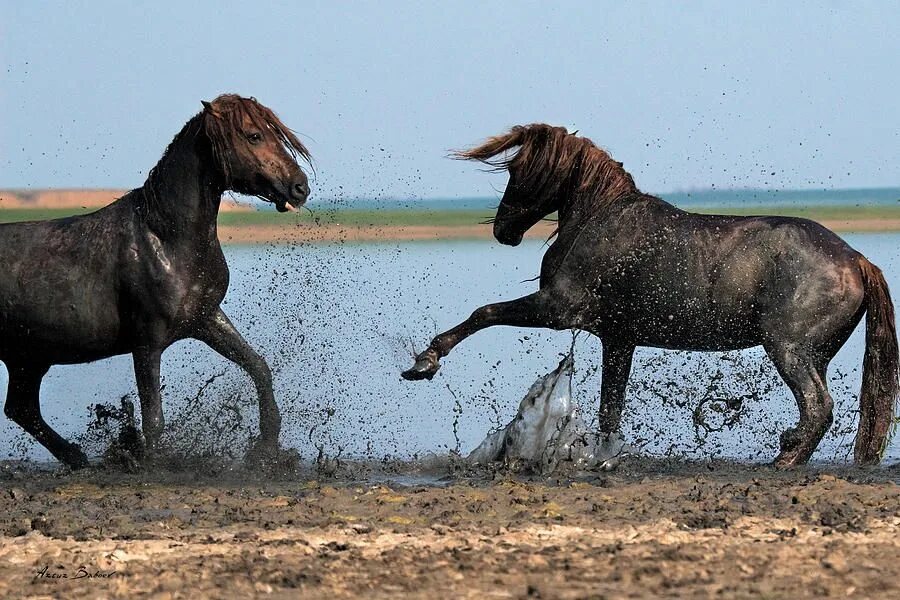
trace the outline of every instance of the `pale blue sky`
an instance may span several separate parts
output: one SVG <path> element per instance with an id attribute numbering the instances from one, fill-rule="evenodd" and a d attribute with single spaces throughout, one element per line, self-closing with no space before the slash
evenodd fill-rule
<path id="1" fill-rule="evenodd" d="M 304 135 L 318 166 L 315 196 L 434 197 L 489 195 L 505 178 L 483 175 L 474 166 L 444 159 L 445 150 L 470 144 L 515 124 L 542 120 L 579 129 L 626 164 L 642 189 L 654 192 L 713 187 L 820 188 L 900 186 L 900 3 L 688 3 L 459 2 L 151 2 L 140 6 L 100 1 L 56 3 L 0 0 L 0 187 L 137 187 L 183 122 L 200 109 L 200 102 L 227 90 L 253 96 L 276 110 L 287 124 Z"/>

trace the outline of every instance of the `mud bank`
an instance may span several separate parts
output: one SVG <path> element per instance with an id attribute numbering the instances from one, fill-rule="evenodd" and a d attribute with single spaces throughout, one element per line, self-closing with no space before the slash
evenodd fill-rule
<path id="1" fill-rule="evenodd" d="M 887 597 L 900 593 L 900 471 L 894 466 L 867 471 L 823 466 L 789 472 L 730 463 L 683 463 L 631 458 L 615 472 L 560 479 L 539 479 L 498 473 L 469 476 L 397 471 L 368 473 L 350 480 L 301 477 L 267 482 L 229 475 L 215 478 L 194 473 L 112 474 L 97 471 L 73 474 L 49 473 L 7 464 L 0 473 L 0 595 L 4 597 L 80 597 L 117 596 L 167 598 L 246 596 L 323 598 L 368 597 L 543 597 L 818 597 L 822 596 Z"/>

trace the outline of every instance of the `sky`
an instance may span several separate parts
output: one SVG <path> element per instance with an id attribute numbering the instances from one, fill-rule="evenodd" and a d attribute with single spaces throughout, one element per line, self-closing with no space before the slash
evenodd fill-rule
<path id="1" fill-rule="evenodd" d="M 139 187 L 171 138 L 205 101 L 227 91 L 257 97 L 300 134 L 315 158 L 314 198 L 416 198 L 489 196 L 505 184 L 505 177 L 446 157 L 450 149 L 466 147 L 517 124 L 543 121 L 579 130 L 624 163 L 642 190 L 656 192 L 717 188 L 852 188 L 900 186 L 900 3 L 588 2 L 179 2 L 125 3 L 100 1 L 55 3 L 0 0 L 0 188 L 85 187 L 128 188 Z"/>

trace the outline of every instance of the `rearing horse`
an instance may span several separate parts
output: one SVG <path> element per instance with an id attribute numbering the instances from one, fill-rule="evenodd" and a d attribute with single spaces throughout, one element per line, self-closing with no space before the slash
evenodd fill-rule
<path id="1" fill-rule="evenodd" d="M 457 158 L 477 160 L 509 173 L 509 181 L 493 222 L 494 237 L 503 244 L 519 245 L 525 231 L 552 212 L 559 211 L 558 236 L 543 258 L 539 291 L 516 300 L 483 306 L 454 328 L 435 337 L 404 378 L 429 380 L 439 368 L 439 359 L 467 337 L 484 328 L 497 325 L 585 330 L 599 337 L 603 345 L 600 432 L 613 433 L 619 429 L 633 353 L 636 346 L 705 351 L 730 350 L 762 345 L 796 398 L 800 414 L 798 425 L 782 433 L 777 466 L 806 463 L 831 424 L 833 403 L 826 384 L 826 367 L 865 313 L 867 317 L 859 428 L 854 446 L 857 463 L 878 463 L 887 442 L 900 387 L 898 349 L 892 301 L 881 271 L 832 232 L 811 220 L 779 217 L 744 217 L 692 214 L 638 190 L 628 172 L 590 140 L 542 123 L 517 127 L 470 150 L 457 153 Z"/>
<path id="2" fill-rule="evenodd" d="M 166 348 L 180 339 L 195 338 L 242 367 L 254 381 L 259 397 L 261 437 L 254 449 L 268 457 L 277 451 L 281 419 L 273 394 L 271 372 L 265 361 L 247 343 L 219 307 L 228 287 L 229 271 L 217 237 L 216 219 L 224 190 L 258 196 L 275 204 L 280 213 L 304 204 L 309 194 L 308 180 L 295 159 L 309 160 L 308 151 L 268 107 L 236 95 L 221 95 L 185 124 L 141 187 L 94 213 L 56 220 L 0 225 L 0 357 L 10 373 L 4 412 L 60 460 L 74 468 L 87 466 L 87 458 L 77 445 L 67 442 L 42 419 L 38 397 L 42 379 L 51 365 L 87 362 L 125 353 L 133 354 L 145 442 L 150 449 L 157 444 L 163 428 L 160 388 L 160 357 Z"/>

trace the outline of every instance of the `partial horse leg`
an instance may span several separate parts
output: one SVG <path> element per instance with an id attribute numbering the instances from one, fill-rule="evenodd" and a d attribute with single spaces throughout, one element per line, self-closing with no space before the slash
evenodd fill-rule
<path id="1" fill-rule="evenodd" d="M 267 452 L 276 452 L 278 448 L 278 441 L 281 425 L 281 416 L 274 398 L 271 371 L 265 361 L 244 339 L 220 308 L 212 317 L 201 324 L 191 336 L 205 343 L 216 352 L 240 366 L 253 380 L 258 394 L 260 417 L 260 450 Z"/>
<path id="2" fill-rule="evenodd" d="M 833 421 L 833 401 L 827 388 L 826 375 L 828 360 L 807 349 L 792 345 L 781 345 L 774 347 L 766 347 L 766 351 L 795 397 L 799 408 L 800 418 L 797 426 L 786 430 L 781 436 L 780 443 L 781 450 L 775 461 L 776 466 L 787 467 L 804 464 L 808 461 Z"/>
<path id="3" fill-rule="evenodd" d="M 629 345 L 604 344 L 601 387 L 601 396 L 599 412 L 599 428 L 602 434 L 612 434 L 618 431 L 625 402 L 625 394 L 635 346 Z"/>
<path id="4" fill-rule="evenodd" d="M 599 419 L 601 454 L 608 457 L 598 467 L 604 470 L 611 470 L 617 467 L 620 461 L 624 442 L 618 434 L 625 402 L 625 394 L 635 346 L 629 345 L 622 345 L 604 342 Z"/>
<path id="5" fill-rule="evenodd" d="M 88 466 L 87 458 L 78 445 L 66 441 L 45 422 L 41 414 L 39 402 L 40 382 L 50 367 L 18 367 L 8 364 L 9 378 L 8 390 L 5 405 L 5 414 L 30 434 L 59 460 L 74 469 L 78 469 Z"/>
<path id="6" fill-rule="evenodd" d="M 139 397 L 141 405 L 142 429 L 146 446 L 149 451 L 156 448 L 164 427 L 160 388 L 160 363 L 162 351 L 157 349 L 140 348 L 133 352 L 134 367 Z"/>
<path id="7" fill-rule="evenodd" d="M 515 300 L 482 306 L 474 311 L 469 318 L 455 327 L 435 337 L 430 343 L 428 348 L 417 356 L 415 364 L 412 368 L 402 373 L 402 377 L 408 380 L 431 379 L 440 367 L 439 359 L 447 355 L 452 349 L 466 338 L 483 329 L 494 326 L 501 325 L 524 327 L 543 327 L 557 329 L 566 328 L 568 324 L 562 324 L 560 310 L 550 293 L 542 290 Z"/>

